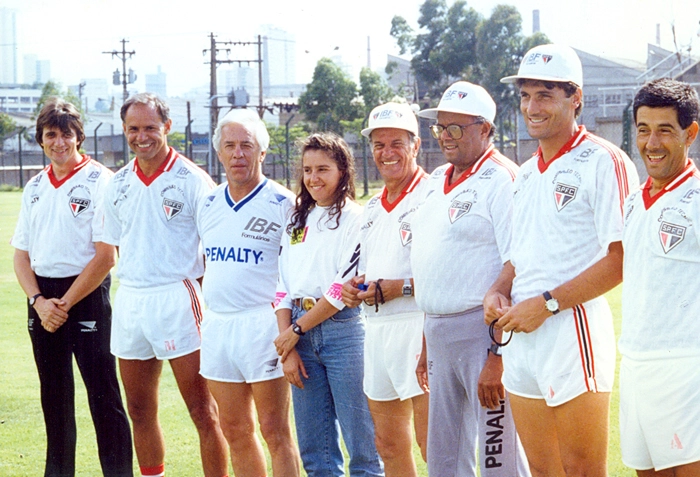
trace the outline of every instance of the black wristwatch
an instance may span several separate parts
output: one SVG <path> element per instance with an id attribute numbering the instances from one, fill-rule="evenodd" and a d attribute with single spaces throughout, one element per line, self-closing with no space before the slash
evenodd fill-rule
<path id="1" fill-rule="evenodd" d="M 38 298 L 39 297 L 43 296 L 42 293 L 39 293 L 29 298 L 28 302 L 29 306 L 33 307 L 35 303 Z"/>
<path id="2" fill-rule="evenodd" d="M 495 356 L 500 357 L 502 356 L 501 347 L 494 343 L 492 343 L 490 347 L 487 351 L 487 355 L 489 352 Z"/>
<path id="3" fill-rule="evenodd" d="M 293 323 L 292 326 L 292 331 L 299 336 L 304 336 L 305 334 L 297 323 Z"/>

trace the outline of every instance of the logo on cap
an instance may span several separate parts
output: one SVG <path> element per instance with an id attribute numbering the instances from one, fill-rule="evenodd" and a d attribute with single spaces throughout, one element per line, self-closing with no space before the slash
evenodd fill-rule
<path id="1" fill-rule="evenodd" d="M 379 112 L 374 115 L 373 114 L 373 119 L 377 120 L 381 120 L 392 119 L 390 118 L 395 117 L 398 119 L 402 117 L 403 115 L 399 112 L 391 109 L 387 109 Z"/>
<path id="2" fill-rule="evenodd" d="M 663 250 L 666 254 L 683 241 L 687 227 L 665 222 L 661 222 L 659 231 L 659 235 Z"/>
<path id="3" fill-rule="evenodd" d="M 468 92 L 456 90 L 452 90 L 452 91 L 447 92 L 444 97 L 443 100 L 448 100 L 453 99 L 453 96 L 457 96 L 457 99 L 461 100 L 467 97 L 468 96 Z"/>
<path id="4" fill-rule="evenodd" d="M 555 189 L 554 194 L 556 206 L 558 211 L 561 211 L 568 204 L 575 199 L 577 192 L 578 188 L 576 187 L 561 183 L 557 183 Z"/>
<path id="5" fill-rule="evenodd" d="M 552 55 L 543 55 L 542 57 L 543 61 L 545 64 L 549 63 L 549 61 L 553 58 Z"/>
<path id="6" fill-rule="evenodd" d="M 169 221 L 176 216 L 181 212 L 184 206 L 182 202 L 175 201 L 170 199 L 163 199 L 163 207 L 167 220 Z"/>
<path id="7" fill-rule="evenodd" d="M 73 216 L 76 217 L 86 210 L 90 204 L 90 200 L 82 198 L 71 197 L 69 203 Z"/>

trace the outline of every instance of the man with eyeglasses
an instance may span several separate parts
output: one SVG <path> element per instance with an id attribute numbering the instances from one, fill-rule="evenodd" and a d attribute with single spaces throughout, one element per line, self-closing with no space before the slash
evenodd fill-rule
<path id="1" fill-rule="evenodd" d="M 417 305 L 426 313 L 424 329 L 424 348 L 416 371 L 419 382 L 424 388 L 430 387 L 427 454 L 429 475 L 445 477 L 477 476 L 477 448 L 482 476 L 530 476 L 526 461 L 516 433 L 507 396 L 501 383 L 502 367 L 499 347 L 492 343 L 484 318 L 482 302 L 486 292 L 509 259 L 513 186 L 518 167 L 498 152 L 492 144 L 496 106 L 489 94 L 480 86 L 461 81 L 449 87 L 443 95 L 437 108 L 420 111 L 418 116 L 438 121 L 431 126 L 431 132 L 438 141 L 447 163 L 434 171 L 424 188 L 423 197 L 411 221 L 413 240 L 411 259 Z"/>

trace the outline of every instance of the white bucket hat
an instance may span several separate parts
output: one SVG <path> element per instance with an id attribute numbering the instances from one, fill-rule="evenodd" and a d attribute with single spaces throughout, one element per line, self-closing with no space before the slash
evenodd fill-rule
<path id="1" fill-rule="evenodd" d="M 441 99 L 437 107 L 423 110 L 418 113 L 418 116 L 430 119 L 437 119 L 438 112 L 445 112 L 462 114 L 482 117 L 493 124 L 496 114 L 496 105 L 489 93 L 482 87 L 465 81 L 458 81 L 450 86 L 443 94 Z"/>
<path id="2" fill-rule="evenodd" d="M 366 137 L 370 137 L 371 132 L 376 129 L 383 128 L 395 128 L 405 130 L 417 136 L 419 135 L 417 120 L 415 114 L 410 105 L 403 103 L 390 102 L 373 108 L 369 116 L 368 127 L 362 130 L 361 134 Z"/>
<path id="3" fill-rule="evenodd" d="M 519 79 L 528 79 L 559 82 L 571 82 L 582 88 L 583 84 L 583 78 L 581 61 L 575 51 L 567 46 L 549 44 L 535 47 L 528 51 L 522 59 L 517 75 L 505 77 L 499 80 L 503 83 L 513 83 Z"/>

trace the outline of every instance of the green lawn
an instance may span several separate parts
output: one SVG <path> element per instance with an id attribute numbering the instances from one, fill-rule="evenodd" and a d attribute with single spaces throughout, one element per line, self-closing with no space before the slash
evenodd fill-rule
<path id="1" fill-rule="evenodd" d="M 12 267 L 13 248 L 9 244 L 17 218 L 20 200 L 20 192 L 1 192 L 0 197 L 0 307 L 3 311 L 0 320 L 0 475 L 10 477 L 32 477 L 42 473 L 45 454 L 45 441 L 43 421 L 39 400 L 39 386 L 26 327 L 26 307 L 23 294 L 16 282 Z M 166 467 L 172 476 L 191 477 L 201 475 L 197 436 L 177 389 L 170 369 L 166 365 L 161 382 L 160 413 L 167 443 Z M 100 475 L 93 430 L 82 382 L 77 378 L 76 406 L 79 431 L 78 435 L 77 476 L 89 477 Z M 609 468 L 611 477 L 632 476 L 636 474 L 621 464 L 617 419 L 618 396 L 616 387 L 612 398 Z M 608 297 L 616 320 L 616 332 L 619 333 L 620 293 L 619 288 L 609 293 Z M 417 448 L 415 453 L 422 477 L 428 475 Z"/>

